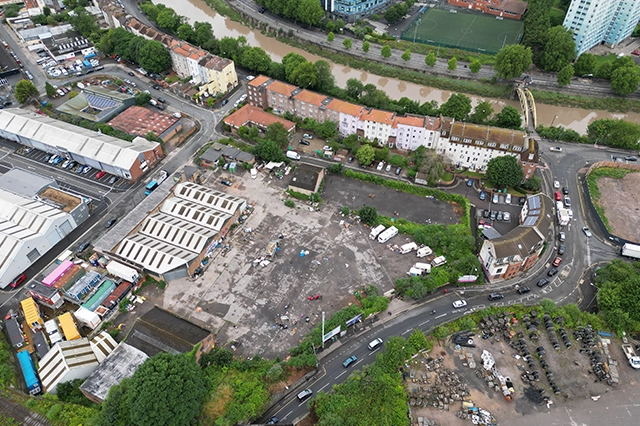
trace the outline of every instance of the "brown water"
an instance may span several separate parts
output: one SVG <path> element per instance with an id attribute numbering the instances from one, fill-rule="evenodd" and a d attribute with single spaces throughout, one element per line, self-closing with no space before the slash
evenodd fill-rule
<path id="1" fill-rule="evenodd" d="M 273 60 L 281 60 L 288 52 L 295 52 L 314 62 L 322 58 L 304 51 L 287 45 L 219 15 L 202 0 L 157 0 L 157 2 L 172 8 L 180 15 L 187 17 L 191 24 L 197 21 L 211 22 L 216 37 L 221 38 L 226 36 L 237 37 L 241 35 L 246 38 L 249 45 L 260 47 L 268 53 Z M 366 72 L 328 61 L 331 66 L 337 85 L 344 87 L 348 79 L 355 78 L 365 83 L 371 83 L 383 90 L 393 99 L 399 99 L 404 96 L 422 103 L 433 100 L 441 104 L 448 99 L 452 92 L 432 88 L 392 78 L 382 77 Z M 640 113 L 612 113 L 605 111 L 593 111 L 577 108 L 572 108 L 538 104 L 537 109 L 538 124 L 548 126 L 552 124 L 564 126 L 584 134 L 589 123 L 594 120 L 602 118 L 621 118 L 634 122 L 640 122 Z M 481 100 L 487 100 L 492 103 L 495 110 L 499 111 L 506 105 L 511 105 L 519 109 L 519 102 L 498 99 L 470 96 L 474 105 Z"/>

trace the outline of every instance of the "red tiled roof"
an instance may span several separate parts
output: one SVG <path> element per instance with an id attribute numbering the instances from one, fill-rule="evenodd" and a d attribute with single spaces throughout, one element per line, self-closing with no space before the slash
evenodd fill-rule
<path id="1" fill-rule="evenodd" d="M 268 85 L 267 88 L 270 91 L 281 94 L 287 96 L 291 96 L 292 92 L 297 89 L 297 87 L 280 81 L 274 81 L 274 82 Z"/>
<path id="2" fill-rule="evenodd" d="M 153 132 L 158 137 L 179 120 L 171 115 L 163 114 L 138 106 L 132 106 L 120 114 L 108 123 L 108 125 L 133 135 L 145 137 L 149 131 Z"/>
<path id="3" fill-rule="evenodd" d="M 327 96 L 319 94 L 318 93 L 306 90 L 302 90 L 301 92 L 294 96 L 295 99 L 311 104 L 318 106 L 322 106 L 322 101 L 327 98 Z"/>
<path id="4" fill-rule="evenodd" d="M 335 111 L 356 117 L 358 117 L 361 115 L 364 108 L 363 106 L 350 103 L 340 100 L 334 99 L 327 105 L 327 109 Z"/>
<path id="5" fill-rule="evenodd" d="M 363 112 L 360 118 L 363 121 L 372 121 L 378 123 L 386 124 L 390 125 L 392 124 L 395 113 L 374 109 L 370 109 L 372 110 L 367 110 Z"/>
<path id="6" fill-rule="evenodd" d="M 425 117 L 408 116 L 404 117 L 400 116 L 396 116 L 393 122 L 393 128 L 397 128 L 399 124 L 408 126 L 419 127 L 425 127 Z"/>
<path id="7" fill-rule="evenodd" d="M 266 76 L 262 75 L 260 75 L 258 76 L 248 83 L 248 85 L 252 86 L 257 87 L 268 81 L 270 78 Z"/>
<path id="8" fill-rule="evenodd" d="M 295 123 L 272 114 L 268 113 L 257 107 L 247 104 L 234 113 L 224 119 L 225 123 L 235 128 L 242 126 L 249 122 L 251 122 L 265 127 L 274 123 L 279 122 L 289 131 L 295 127 Z"/>

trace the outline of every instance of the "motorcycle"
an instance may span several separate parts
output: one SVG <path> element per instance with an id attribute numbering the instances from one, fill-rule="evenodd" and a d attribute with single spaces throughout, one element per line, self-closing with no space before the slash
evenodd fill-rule
<path id="1" fill-rule="evenodd" d="M 436 312 L 435 308 L 434 310 L 430 311 L 431 316 L 432 315 L 436 313 Z"/>

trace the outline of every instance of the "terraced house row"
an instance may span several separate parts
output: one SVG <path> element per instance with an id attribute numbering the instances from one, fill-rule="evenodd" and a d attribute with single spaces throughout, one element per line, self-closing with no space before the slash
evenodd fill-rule
<path id="1" fill-rule="evenodd" d="M 261 75 L 252 80 L 247 86 L 247 100 L 250 105 L 264 109 L 271 108 L 275 114 L 281 115 L 287 112 L 301 118 L 311 118 L 321 123 L 329 120 L 337 123 L 339 134 L 344 137 L 354 134 L 383 146 L 402 151 L 412 151 L 421 146 L 435 150 L 447 158 L 456 166 L 484 172 L 489 161 L 493 158 L 505 155 L 512 155 L 518 157 L 525 172 L 525 178 L 531 177 L 538 162 L 538 143 L 522 131 L 458 122 L 451 118 L 441 117 L 432 117 L 408 114 L 403 116 L 392 112 L 357 105 L 304 89 Z"/>

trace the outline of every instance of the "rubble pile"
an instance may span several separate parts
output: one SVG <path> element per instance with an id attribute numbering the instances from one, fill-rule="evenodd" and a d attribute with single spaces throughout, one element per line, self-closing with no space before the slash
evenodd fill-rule
<path id="1" fill-rule="evenodd" d="M 417 425 L 420 426 L 438 426 L 438 424 L 434 421 L 430 419 L 422 417 L 418 417 L 417 421 Z"/>
<path id="2" fill-rule="evenodd" d="M 563 329 L 564 318 L 561 316 L 559 316 L 554 319 L 559 326 L 558 332 L 560 335 L 566 348 L 568 349 L 572 347 L 572 345 L 569 339 L 568 334 L 564 328 Z"/>
<path id="3" fill-rule="evenodd" d="M 515 392 L 513 384 L 509 377 L 504 377 L 497 368 L 495 364 L 495 359 L 491 353 L 485 350 L 483 350 L 481 357 L 483 361 L 482 367 L 475 368 L 475 373 L 478 378 L 485 381 L 488 387 L 496 392 L 502 393 L 506 400 L 510 401 L 512 396 Z"/>
<path id="4" fill-rule="evenodd" d="M 427 371 L 418 380 L 412 372 L 412 382 L 420 385 L 412 389 L 412 395 L 410 401 L 410 406 L 431 407 L 448 411 L 452 402 L 464 400 L 463 398 L 470 395 L 468 386 L 460 380 L 459 376 L 452 370 L 442 367 L 443 357 L 431 360 L 425 364 Z M 421 386 L 423 385 L 432 385 L 430 386 Z"/>
<path id="5" fill-rule="evenodd" d="M 483 317 L 479 324 L 482 334 L 483 339 L 493 338 L 494 342 L 499 342 L 503 337 L 505 340 L 509 340 L 515 335 L 511 327 L 509 314 L 505 313 L 496 313 L 498 314 Z"/>
<path id="6" fill-rule="evenodd" d="M 475 406 L 472 401 L 462 401 L 463 408 L 455 413 L 456 417 L 467 420 L 471 420 L 474 425 L 489 426 L 497 426 L 497 421 L 490 412 L 484 409 Z"/>
<path id="7" fill-rule="evenodd" d="M 585 353 L 589 356 L 591 365 L 591 372 L 596 375 L 597 380 L 605 382 L 611 386 L 615 383 L 610 374 L 609 373 L 609 367 L 605 360 L 605 355 L 604 355 L 601 347 L 602 343 L 598 341 L 595 333 L 590 324 L 585 327 L 579 327 L 574 333 L 575 339 L 581 343 L 580 353 Z"/>
<path id="8" fill-rule="evenodd" d="M 544 314 L 544 322 L 547 333 L 550 341 L 555 350 L 560 350 L 560 346 L 557 335 L 555 331 L 555 326 L 549 314 Z"/>
<path id="9" fill-rule="evenodd" d="M 538 340 L 538 328 L 541 324 L 541 322 L 537 315 L 537 311 L 533 310 L 528 314 L 523 315 L 523 321 L 524 327 L 527 331 L 530 340 L 534 341 Z"/>

